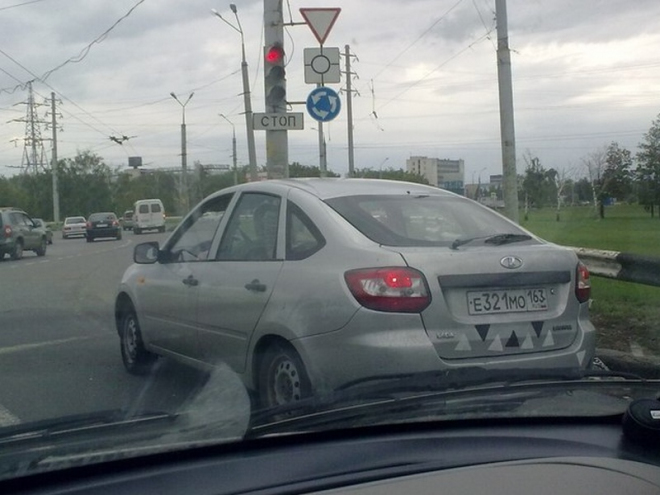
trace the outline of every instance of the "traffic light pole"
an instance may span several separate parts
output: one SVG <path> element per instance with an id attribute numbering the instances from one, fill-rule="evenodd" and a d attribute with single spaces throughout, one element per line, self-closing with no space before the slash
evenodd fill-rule
<path id="1" fill-rule="evenodd" d="M 266 130 L 266 157 L 267 177 L 271 179 L 284 178 L 288 177 L 288 135 L 286 130 Z M 278 44 L 283 47 L 284 37 L 284 29 L 282 9 L 282 0 L 264 0 L 264 36 L 265 48 Z M 273 113 L 287 113 L 286 104 L 273 104 L 269 101 L 268 84 L 266 82 L 266 112 Z M 285 89 L 284 79 L 279 86 Z M 266 79 L 269 74 L 265 74 Z"/>

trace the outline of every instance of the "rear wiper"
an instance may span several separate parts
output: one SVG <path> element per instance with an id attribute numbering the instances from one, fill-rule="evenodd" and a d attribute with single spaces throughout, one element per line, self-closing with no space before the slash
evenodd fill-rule
<path id="1" fill-rule="evenodd" d="M 463 245 L 474 241 L 484 239 L 484 243 L 496 245 L 501 245 L 529 240 L 533 237 L 529 235 L 525 234 L 504 233 L 495 235 L 475 237 L 464 239 L 457 239 L 449 246 L 454 250 Z"/>

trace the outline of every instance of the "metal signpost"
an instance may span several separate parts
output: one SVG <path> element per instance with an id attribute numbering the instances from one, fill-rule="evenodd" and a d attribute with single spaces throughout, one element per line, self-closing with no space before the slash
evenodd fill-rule
<path id="1" fill-rule="evenodd" d="M 307 112 L 318 122 L 319 142 L 319 168 L 323 177 L 327 172 L 327 158 L 325 150 L 325 141 L 323 133 L 323 123 L 332 120 L 339 114 L 341 107 L 341 102 L 338 94 L 324 84 L 339 83 L 341 77 L 339 48 L 327 48 L 323 45 L 341 10 L 340 8 L 301 8 L 300 12 L 305 21 L 320 44 L 320 48 L 308 48 L 304 49 L 305 83 L 319 85 L 309 95 L 306 102 Z"/>

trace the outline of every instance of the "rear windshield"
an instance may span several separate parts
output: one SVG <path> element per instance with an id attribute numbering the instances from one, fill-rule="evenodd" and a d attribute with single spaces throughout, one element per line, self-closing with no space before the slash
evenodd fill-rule
<path id="1" fill-rule="evenodd" d="M 90 214 L 89 221 L 91 222 L 95 222 L 106 220 L 111 221 L 116 219 L 116 215 L 113 213 L 95 213 L 91 215 Z"/>
<path id="2" fill-rule="evenodd" d="M 454 197 L 398 195 L 377 196 L 373 195 L 332 198 L 325 202 L 368 238 L 380 244 L 390 246 L 449 246 L 457 239 L 471 238 L 506 233 L 525 233 L 492 211 L 464 198 Z"/>
<path id="3" fill-rule="evenodd" d="M 82 217 L 71 217 L 66 219 L 65 220 L 65 224 L 70 224 L 85 223 L 85 219 Z"/>

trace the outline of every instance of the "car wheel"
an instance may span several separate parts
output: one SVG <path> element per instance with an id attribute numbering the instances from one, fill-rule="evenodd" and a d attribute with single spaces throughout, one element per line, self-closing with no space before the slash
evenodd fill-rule
<path id="1" fill-rule="evenodd" d="M 40 257 L 45 256 L 47 247 L 47 242 L 46 238 L 42 238 L 39 248 L 35 249 L 35 253 Z"/>
<path id="2" fill-rule="evenodd" d="M 264 407 L 272 407 L 298 401 L 311 395 L 311 385 L 302 361 L 295 350 L 288 345 L 278 344 L 269 347 L 265 352 L 261 361 L 258 378 L 258 390 L 260 405 Z"/>
<path id="3" fill-rule="evenodd" d="M 134 228 L 133 230 L 134 234 L 139 235 L 141 232 L 142 231 L 138 228 Z"/>
<path id="4" fill-rule="evenodd" d="M 131 309 L 124 314 L 121 323 L 120 340 L 122 360 L 125 367 L 128 372 L 135 375 L 143 375 L 149 372 L 157 356 L 147 351 L 144 347 L 137 317 L 133 309 Z"/>
<path id="5" fill-rule="evenodd" d="M 86 241 L 88 242 L 92 242 L 93 240 L 93 238 L 89 236 L 86 236 Z"/>
<path id="6" fill-rule="evenodd" d="M 23 245 L 21 240 L 17 241 L 11 254 L 11 258 L 14 260 L 20 260 L 23 256 Z"/>
<path id="7" fill-rule="evenodd" d="M 166 227 L 164 226 L 158 228 L 159 232 L 164 233 L 166 231 Z"/>
<path id="8" fill-rule="evenodd" d="M 119 232 L 116 237 L 116 240 L 120 240 L 122 239 L 122 235 L 121 232 Z"/>

